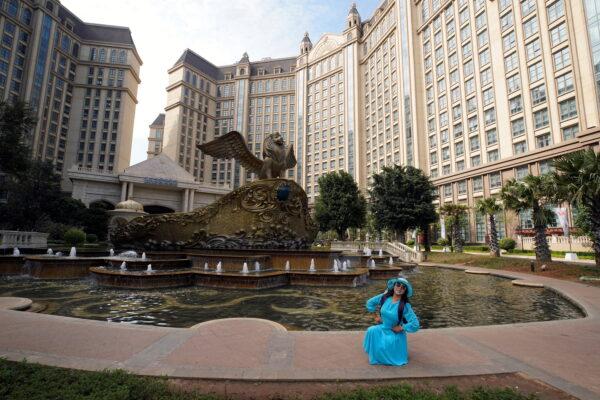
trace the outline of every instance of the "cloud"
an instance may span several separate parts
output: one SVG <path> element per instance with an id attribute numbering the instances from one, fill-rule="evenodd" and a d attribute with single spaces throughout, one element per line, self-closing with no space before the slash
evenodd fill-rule
<path id="1" fill-rule="evenodd" d="M 179 0 L 175 1 L 155 0 L 62 0 L 62 4 L 86 22 L 125 26 L 130 28 L 138 51 L 144 63 L 141 69 L 142 82 L 138 88 L 138 104 L 136 108 L 131 164 L 143 161 L 146 157 L 148 126 L 160 112 L 164 111 L 166 99 L 167 71 L 188 47 L 216 65 L 227 65 L 237 62 L 245 51 L 253 62 L 265 57 L 279 58 L 297 55 L 300 42 L 306 30 L 310 32 L 314 44 L 323 32 L 339 32 L 342 28 L 349 5 L 347 1 L 290 0 Z M 371 8 L 374 0 L 365 0 Z"/>

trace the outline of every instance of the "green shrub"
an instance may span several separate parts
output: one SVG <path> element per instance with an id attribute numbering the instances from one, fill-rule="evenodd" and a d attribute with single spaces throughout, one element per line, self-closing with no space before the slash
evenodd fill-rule
<path id="1" fill-rule="evenodd" d="M 89 243 L 96 243 L 98 239 L 97 235 L 93 234 L 87 234 L 86 237 L 86 241 Z"/>
<path id="2" fill-rule="evenodd" d="M 444 246 L 444 247 L 449 245 L 449 240 L 444 238 L 440 238 L 437 242 L 439 246 Z"/>
<path id="3" fill-rule="evenodd" d="M 516 241 L 510 238 L 504 238 L 499 241 L 499 247 L 504 250 L 508 251 L 506 252 L 511 252 L 515 249 L 516 245 Z"/>
<path id="4" fill-rule="evenodd" d="M 415 242 L 413 239 L 411 239 L 407 241 L 406 244 L 406 245 L 410 246 L 414 246 Z"/>
<path id="5" fill-rule="evenodd" d="M 63 238 L 66 244 L 73 246 L 76 246 L 81 244 L 85 242 L 86 236 L 84 232 L 80 229 L 76 228 L 69 228 L 65 233 Z"/>

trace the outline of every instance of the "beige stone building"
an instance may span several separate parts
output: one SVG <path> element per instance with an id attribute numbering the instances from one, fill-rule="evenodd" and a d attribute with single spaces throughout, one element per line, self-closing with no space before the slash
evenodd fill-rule
<path id="1" fill-rule="evenodd" d="M 147 158 L 151 158 L 156 156 L 162 152 L 162 148 L 164 132 L 164 128 L 165 114 L 160 113 L 149 127 L 150 129 L 148 140 Z"/>
<path id="2" fill-rule="evenodd" d="M 164 151 L 199 180 L 208 184 L 231 182 L 236 187 L 253 177 L 231 161 L 215 161 L 197 151 L 196 145 L 236 128 L 246 137 L 250 150 L 260 153 L 263 136 L 279 130 L 295 147 L 299 165 L 289 174 L 304 187 L 312 204 L 318 192 L 318 176 L 341 169 L 351 173 L 364 191 L 368 188 L 370 175 L 394 164 L 412 165 L 426 171 L 440 191 L 438 203 L 455 202 L 472 206 L 478 198 L 497 194 L 506 179 L 547 172 L 555 156 L 586 147 L 598 147 L 600 140 L 600 5 L 595 0 L 444 0 L 384 0 L 369 19 L 363 21 L 355 5 L 350 8 L 343 32 L 325 34 L 313 45 L 307 33 L 302 40 L 298 57 L 250 62 L 247 55 L 233 65 L 218 67 L 188 49 L 170 70 L 165 123 Z M 519 216 L 498 214 L 501 235 L 514 235 L 515 227 L 527 228 L 532 224 L 527 212 Z M 470 213 L 466 240 L 483 243 L 487 229 L 484 217 Z"/>
<path id="3" fill-rule="evenodd" d="M 66 171 L 73 165 L 99 171 L 119 171 L 129 166 L 140 68 L 142 63 L 128 28 L 88 23 L 84 22 L 66 8 L 57 0 L 2 0 L 0 4 L 0 29 L 2 36 L 0 47 L 0 99 L 12 101 L 22 98 L 35 109 L 38 123 L 31 135 L 32 157 L 54 161 L 57 171 L 63 175 L 63 189 L 71 191 L 71 184 Z"/>

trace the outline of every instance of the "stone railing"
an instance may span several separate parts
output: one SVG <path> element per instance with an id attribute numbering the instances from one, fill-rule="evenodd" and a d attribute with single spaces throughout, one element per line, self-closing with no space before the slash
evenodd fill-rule
<path id="1" fill-rule="evenodd" d="M 421 262 L 423 259 L 421 253 L 406 245 L 400 242 L 380 242 L 348 241 L 331 241 L 331 250 L 355 252 L 361 252 L 366 247 L 371 248 L 373 256 L 377 256 L 380 249 L 406 262 Z"/>
<path id="2" fill-rule="evenodd" d="M 0 230 L 0 249 L 7 249 L 16 247 L 21 248 L 47 248 L 47 241 L 48 233 L 32 232 L 16 231 Z"/>
<path id="3" fill-rule="evenodd" d="M 558 251 L 569 251 L 570 248 L 573 251 L 589 252 L 592 251 L 592 241 L 586 236 L 573 236 L 569 237 L 554 235 L 546 237 L 548 244 L 551 250 Z M 517 248 L 525 250 L 533 250 L 535 246 L 535 238 L 528 236 L 521 236 L 517 235 L 516 240 Z"/>

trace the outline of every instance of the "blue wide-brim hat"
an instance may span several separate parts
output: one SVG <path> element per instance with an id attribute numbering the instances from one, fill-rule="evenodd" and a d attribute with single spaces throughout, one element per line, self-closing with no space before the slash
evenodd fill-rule
<path id="1" fill-rule="evenodd" d="M 403 285 L 407 288 L 407 297 L 412 297 L 413 293 L 413 289 L 412 286 L 408 280 L 404 278 L 393 278 L 387 281 L 387 289 L 391 291 L 392 291 L 396 283 L 399 283 Z"/>

